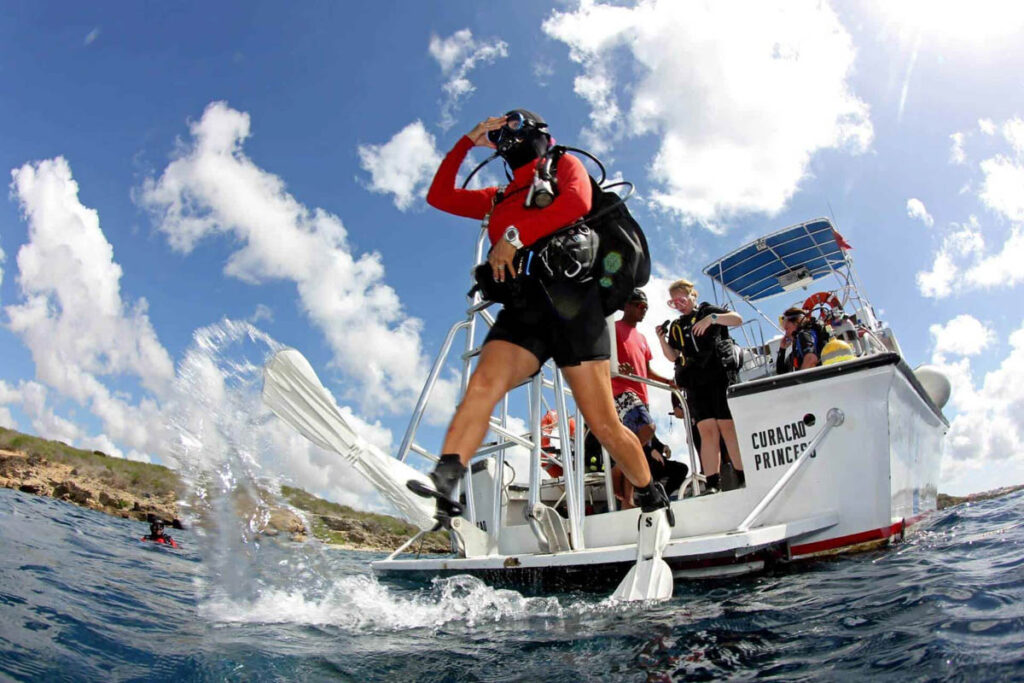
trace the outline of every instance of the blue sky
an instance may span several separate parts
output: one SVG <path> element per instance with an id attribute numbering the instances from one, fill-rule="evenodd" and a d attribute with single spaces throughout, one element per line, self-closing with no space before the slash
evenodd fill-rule
<path id="1" fill-rule="evenodd" d="M 421 3 L 6 3 L 0 8 L 0 161 L 11 173 L 8 199 L 0 204 L 0 424 L 119 455 L 167 462 L 166 424 L 187 351 L 196 332 L 224 320 L 244 321 L 306 354 L 369 438 L 386 447 L 398 443 L 423 377 L 450 324 L 460 315 L 477 226 L 427 208 L 422 197 L 439 159 L 476 120 L 521 106 L 545 115 L 558 141 L 594 150 L 612 171 L 639 185 L 632 209 L 647 231 L 656 263 L 650 298 L 662 302 L 665 282 L 688 275 L 752 237 L 832 211 L 853 252 L 867 294 L 892 325 L 911 364 L 941 364 L 954 380 L 954 396 L 946 411 L 953 422 L 940 490 L 959 494 L 1024 481 L 1024 317 L 1019 301 L 1024 277 L 1024 12 L 1013 2 L 785 3 L 732 2 L 528 3 L 501 6 L 467 2 Z M 285 468 L 296 483 L 344 502 L 368 501 L 367 491 L 332 469 L 330 457 L 281 432 L 277 444 L 294 455 Z M 457 388 L 449 371 L 431 408 L 423 443 L 435 449 Z M 649 333 L 668 313 L 655 305 L 644 329 Z"/>

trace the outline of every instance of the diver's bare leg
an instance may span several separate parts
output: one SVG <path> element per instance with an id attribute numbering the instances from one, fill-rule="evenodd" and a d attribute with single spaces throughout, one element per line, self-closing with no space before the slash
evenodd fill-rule
<path id="1" fill-rule="evenodd" d="M 483 346 L 477 366 L 470 378 L 466 393 L 463 397 L 448 428 L 441 452 L 445 454 L 458 454 L 463 465 L 467 464 L 482 442 L 489 428 L 489 419 L 496 405 L 507 392 L 538 371 L 540 366 L 537 357 L 522 347 L 505 341 L 496 340 L 487 343 Z"/>

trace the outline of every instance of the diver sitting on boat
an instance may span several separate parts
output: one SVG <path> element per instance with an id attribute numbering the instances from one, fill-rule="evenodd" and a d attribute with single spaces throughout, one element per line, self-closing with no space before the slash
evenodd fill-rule
<path id="1" fill-rule="evenodd" d="M 651 439 L 649 443 L 644 445 L 644 453 L 653 478 L 662 484 L 670 497 L 678 493 L 689 472 L 689 468 L 686 464 L 671 459 L 672 455 L 671 448 L 655 435 Z"/>
<path id="2" fill-rule="evenodd" d="M 734 345 L 727 328 L 742 324 L 742 317 L 737 312 L 729 311 L 706 302 L 697 303 L 697 291 L 693 283 L 680 278 L 669 286 L 669 306 L 680 312 L 680 316 L 666 328 L 662 325 L 656 328 L 663 353 L 667 359 L 675 363 L 675 383 L 685 390 L 690 414 L 696 422 L 701 441 L 700 456 L 702 470 L 707 479 L 705 493 L 715 493 L 721 490 L 721 462 L 720 439 L 724 441 L 740 487 L 746 484 L 735 427 L 726 397 L 727 388 L 737 381 L 739 364 Z"/>
<path id="3" fill-rule="evenodd" d="M 776 365 L 776 374 L 782 374 L 793 371 L 809 369 L 819 365 L 823 348 L 828 343 L 830 336 L 824 325 L 800 307 L 795 306 L 787 309 L 780 318 L 784 334 L 780 342 Z"/>
<path id="4" fill-rule="evenodd" d="M 594 278 L 557 282 L 553 288 L 536 277 L 540 265 L 529 247 L 587 215 L 592 205 L 592 182 L 581 162 L 568 152 L 551 159 L 552 141 L 545 122 L 534 113 L 521 109 L 482 121 L 458 141 L 439 166 L 427 196 L 429 205 L 453 214 L 482 220 L 492 244 L 487 260 L 493 285 L 505 290 L 504 303 L 481 349 L 478 362 L 445 436 L 441 457 L 430 477 L 434 489 L 414 480 L 407 484 L 416 494 L 436 499 L 438 522 L 443 525 L 462 513 L 462 505 L 450 498 L 489 428 L 489 419 L 496 405 L 506 393 L 537 372 L 550 357 L 562 371 L 586 423 L 636 488 L 645 513 L 665 508 L 669 522 L 673 522 L 664 489 L 652 480 L 638 439 L 618 419 L 609 382 L 610 341 L 597 282 Z M 457 172 L 469 150 L 477 146 L 495 149 L 513 171 L 512 181 L 504 188 L 458 189 L 455 185 Z M 573 242 L 585 247 L 586 234 L 576 233 Z"/>

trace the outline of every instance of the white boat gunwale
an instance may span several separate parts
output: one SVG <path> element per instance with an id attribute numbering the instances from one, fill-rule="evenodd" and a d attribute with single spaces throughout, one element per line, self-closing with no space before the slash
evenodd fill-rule
<path id="1" fill-rule="evenodd" d="M 819 366 L 804 370 L 747 381 L 732 385 L 728 390 L 728 398 L 745 396 L 795 385 L 825 380 L 840 375 L 893 364 L 907 380 L 918 395 L 944 425 L 949 428 L 949 422 L 941 410 L 934 402 L 906 361 L 899 354 L 890 352 L 861 357 L 827 366 Z"/>

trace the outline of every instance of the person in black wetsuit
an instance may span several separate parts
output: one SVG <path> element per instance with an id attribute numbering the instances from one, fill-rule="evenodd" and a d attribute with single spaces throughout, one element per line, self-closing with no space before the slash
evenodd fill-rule
<path id="1" fill-rule="evenodd" d="M 784 312 L 781 319 L 784 335 L 780 343 L 776 364 L 776 375 L 815 367 L 820 364 L 821 351 L 828 339 L 828 334 L 819 324 L 800 307 L 791 307 Z"/>
<path id="2" fill-rule="evenodd" d="M 670 447 L 659 440 L 655 434 L 644 448 L 644 453 L 647 459 L 652 478 L 661 483 L 669 495 L 677 493 L 685 480 L 689 471 L 688 465 L 671 459 L 672 453 Z"/>
<path id="3" fill-rule="evenodd" d="M 158 517 L 151 513 L 149 513 L 146 518 L 150 525 L 150 534 L 143 537 L 143 540 L 161 543 L 176 547 L 176 543 L 171 536 L 164 532 L 165 527 L 168 523 L 173 525 L 173 522 L 168 522 Z"/>
<path id="4" fill-rule="evenodd" d="M 681 278 L 669 286 L 670 305 L 682 314 L 666 328 L 662 326 L 656 328 L 664 356 L 675 363 L 676 385 L 685 390 L 690 413 L 700 434 L 700 456 L 703 473 L 707 477 L 706 494 L 721 491 L 720 471 L 721 463 L 720 439 L 724 441 L 740 487 L 746 485 L 735 428 L 725 395 L 728 386 L 737 380 L 738 364 L 734 347 L 727 328 L 740 325 L 743 319 L 739 314 L 704 302 L 697 304 L 697 291 L 692 282 Z"/>

